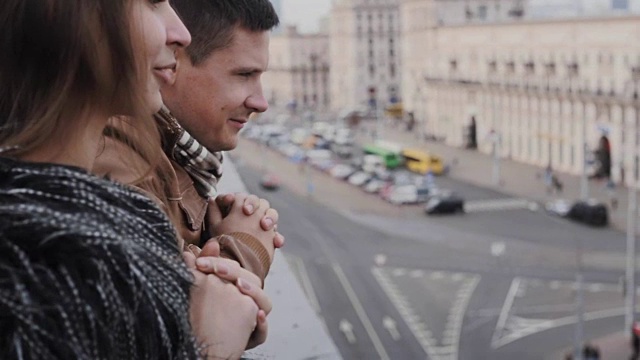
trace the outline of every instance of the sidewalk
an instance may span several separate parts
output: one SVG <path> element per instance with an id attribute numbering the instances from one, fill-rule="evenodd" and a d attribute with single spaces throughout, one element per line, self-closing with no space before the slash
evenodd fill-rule
<path id="1" fill-rule="evenodd" d="M 442 157 L 446 165 L 450 166 L 450 177 L 479 186 L 497 189 L 513 196 L 530 199 L 543 204 L 551 199 L 563 198 L 570 200 L 576 200 L 580 198 L 580 176 L 566 173 L 555 172 L 564 186 L 563 192 L 558 195 L 548 195 L 542 179 L 544 168 L 503 158 L 500 161 L 501 184 L 498 188 L 493 182 L 492 175 L 494 164 L 494 160 L 490 154 L 486 154 L 476 150 L 470 150 L 448 146 L 441 142 L 420 140 L 416 132 L 406 132 L 402 127 L 395 127 L 385 124 L 382 128 L 382 137 L 386 140 L 400 143 L 407 146 L 424 148 Z M 618 201 L 617 209 L 612 209 L 609 205 L 609 214 L 611 226 L 623 232 L 626 232 L 628 197 L 627 187 L 617 186 L 612 192 Z M 589 181 L 589 197 L 610 204 L 611 196 L 603 181 Z M 357 134 L 363 139 L 371 140 L 369 135 Z M 365 124 L 370 126 L 374 124 Z"/>

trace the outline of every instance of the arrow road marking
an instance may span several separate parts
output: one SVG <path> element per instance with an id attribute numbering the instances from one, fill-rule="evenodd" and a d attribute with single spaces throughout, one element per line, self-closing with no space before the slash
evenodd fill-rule
<path id="1" fill-rule="evenodd" d="M 342 319 L 339 323 L 339 329 L 345 336 L 347 340 L 350 344 L 354 344 L 356 342 L 356 338 L 353 331 L 353 327 L 351 323 L 347 320 L 346 319 Z"/>
<path id="2" fill-rule="evenodd" d="M 390 334 L 393 340 L 396 341 L 400 339 L 400 334 L 398 330 L 397 329 L 396 323 L 391 317 L 387 316 L 385 316 L 382 321 L 383 322 L 383 326 Z"/>

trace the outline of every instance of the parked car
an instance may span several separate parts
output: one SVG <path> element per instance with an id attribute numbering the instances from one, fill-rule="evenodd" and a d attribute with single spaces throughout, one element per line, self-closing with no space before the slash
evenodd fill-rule
<path id="1" fill-rule="evenodd" d="M 261 177 L 260 181 L 260 185 L 263 189 L 268 190 L 274 191 L 280 188 L 281 181 L 278 176 L 277 176 L 273 174 L 266 174 Z"/>
<path id="2" fill-rule="evenodd" d="M 345 158 L 351 157 L 353 153 L 354 149 L 353 145 L 349 144 L 339 144 L 335 143 L 331 145 L 331 149 L 334 153 L 340 157 Z"/>
<path id="3" fill-rule="evenodd" d="M 332 177 L 340 179 L 345 179 L 355 172 L 356 171 L 352 166 L 344 164 L 336 164 L 335 166 L 330 169 L 329 168 L 329 173 Z"/>
<path id="4" fill-rule="evenodd" d="M 427 202 L 424 208 L 425 213 L 429 215 L 438 214 L 453 214 L 458 212 L 463 213 L 464 211 L 464 199 L 458 196 L 451 192 L 441 192 L 436 195 L 431 196 Z"/>
<path id="5" fill-rule="evenodd" d="M 356 172 L 349 176 L 348 178 L 348 182 L 353 185 L 357 186 L 361 186 L 365 184 L 371 180 L 372 178 L 373 177 L 369 174 L 363 171 L 356 171 Z"/>
<path id="6" fill-rule="evenodd" d="M 586 201 L 579 201 L 572 205 L 567 217 L 573 220 L 578 221 L 593 226 L 601 227 L 608 225 L 608 211 L 606 205 L 596 200 L 591 199 Z"/>
<path id="7" fill-rule="evenodd" d="M 372 178 L 371 180 L 366 183 L 363 187 L 363 190 L 368 193 L 379 193 L 387 184 L 387 182 L 383 180 L 376 178 Z"/>

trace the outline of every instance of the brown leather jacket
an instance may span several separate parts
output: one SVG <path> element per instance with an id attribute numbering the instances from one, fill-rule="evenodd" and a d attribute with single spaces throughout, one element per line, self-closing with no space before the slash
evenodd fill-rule
<path id="1" fill-rule="evenodd" d="M 99 152 L 92 171 L 99 176 L 104 176 L 116 181 L 136 187 L 158 203 L 168 213 L 179 214 L 179 219 L 172 219 L 177 230 L 180 247 L 192 245 L 200 245 L 211 239 L 203 239 L 206 233 L 205 217 L 207 210 L 207 200 L 201 197 L 196 190 L 192 180 L 186 171 L 163 153 L 159 166 L 168 178 L 165 190 L 167 202 L 163 203 L 148 184 L 153 183 L 156 172 L 149 174 L 140 174 L 137 169 L 146 169 L 146 162 L 129 146 L 115 138 L 109 136 L 105 136 L 104 148 Z M 220 244 L 221 250 L 221 256 L 238 261 L 242 267 L 254 273 L 261 279 L 263 284 L 271 263 L 267 250 L 256 238 L 246 233 L 239 231 L 228 234 L 221 235 L 215 238 Z"/>

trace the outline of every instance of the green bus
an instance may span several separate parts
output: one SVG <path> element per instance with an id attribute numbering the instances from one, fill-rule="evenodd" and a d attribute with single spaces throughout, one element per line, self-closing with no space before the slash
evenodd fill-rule
<path id="1" fill-rule="evenodd" d="M 373 145 L 369 144 L 363 146 L 363 152 L 366 154 L 378 155 L 383 159 L 385 166 L 389 169 L 393 169 L 403 164 L 403 160 L 401 154 L 395 151 L 386 148 L 381 146 Z"/>

